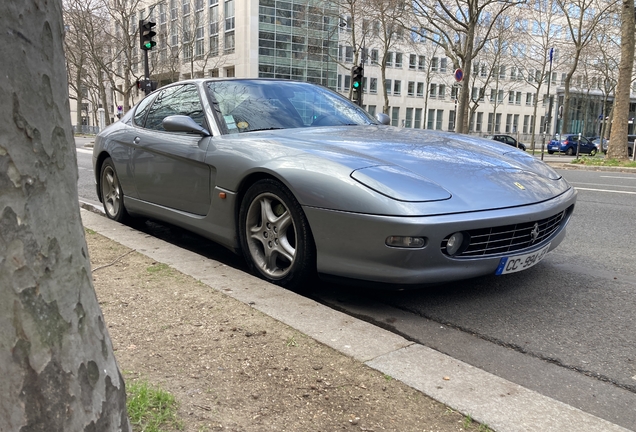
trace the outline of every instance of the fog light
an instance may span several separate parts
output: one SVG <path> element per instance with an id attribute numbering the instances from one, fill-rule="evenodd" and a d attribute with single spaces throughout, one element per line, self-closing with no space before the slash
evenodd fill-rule
<path id="1" fill-rule="evenodd" d="M 423 248 L 426 244 L 426 239 L 421 237 L 399 236 L 389 236 L 386 240 L 386 246 L 405 248 Z"/>
<path id="2" fill-rule="evenodd" d="M 446 251 L 448 255 L 453 256 L 457 253 L 461 246 L 463 242 L 464 237 L 461 232 L 456 232 L 451 235 L 448 239 L 446 247 Z"/>

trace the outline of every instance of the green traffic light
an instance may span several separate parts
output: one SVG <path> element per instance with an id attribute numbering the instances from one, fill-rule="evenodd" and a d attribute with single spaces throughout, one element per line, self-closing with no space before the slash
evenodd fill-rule
<path id="1" fill-rule="evenodd" d="M 360 87 L 360 83 L 358 81 L 354 81 L 353 84 L 353 88 L 357 89 L 358 88 Z"/>

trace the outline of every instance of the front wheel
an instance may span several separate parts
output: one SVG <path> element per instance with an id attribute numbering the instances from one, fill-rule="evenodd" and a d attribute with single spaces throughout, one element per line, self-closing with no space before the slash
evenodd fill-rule
<path id="1" fill-rule="evenodd" d="M 252 273 L 272 283 L 289 288 L 297 288 L 315 272 L 315 246 L 308 222 L 300 205 L 290 191 L 280 182 L 270 179 L 265 179 L 257 182 L 248 189 L 241 203 L 239 214 L 239 235 L 242 252 Z"/>
<path id="2" fill-rule="evenodd" d="M 590 152 L 590 156 L 595 156 L 597 152 L 595 149 L 592 149 Z"/>
<path id="3" fill-rule="evenodd" d="M 108 158 L 103 161 L 100 173 L 100 184 L 102 201 L 105 212 L 108 218 L 119 222 L 123 222 L 129 218 L 128 214 L 124 206 L 124 196 L 112 159 Z"/>

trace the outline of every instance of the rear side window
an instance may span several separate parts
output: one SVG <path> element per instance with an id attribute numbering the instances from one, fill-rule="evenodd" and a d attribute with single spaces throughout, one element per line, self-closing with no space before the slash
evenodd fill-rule
<path id="1" fill-rule="evenodd" d="M 165 117 L 172 115 L 185 115 L 190 117 L 198 124 L 205 128 L 204 113 L 203 109 L 196 86 L 191 84 L 169 87 L 160 92 L 155 99 L 148 113 L 145 124 L 145 128 L 164 131 L 162 122 Z"/>

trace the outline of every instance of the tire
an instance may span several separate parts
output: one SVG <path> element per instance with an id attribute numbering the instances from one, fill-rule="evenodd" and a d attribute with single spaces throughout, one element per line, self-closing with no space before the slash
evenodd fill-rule
<path id="1" fill-rule="evenodd" d="M 566 155 L 570 156 L 574 155 L 574 151 L 573 147 L 568 147 L 565 153 Z"/>
<path id="2" fill-rule="evenodd" d="M 551 154 L 549 155 L 554 154 L 554 151 L 552 151 L 548 150 L 548 154 Z"/>
<path id="3" fill-rule="evenodd" d="M 124 195 L 113 163 L 111 158 L 106 158 L 102 164 L 100 172 L 100 189 L 103 206 L 107 217 L 118 222 L 124 222 L 130 218 L 124 206 Z"/>
<path id="4" fill-rule="evenodd" d="M 256 182 L 249 188 L 242 199 L 239 214 L 239 238 L 242 252 L 252 273 L 272 283 L 291 289 L 298 289 L 314 275 L 316 266 L 316 258 L 315 245 L 308 222 L 300 205 L 290 191 L 280 182 L 270 179 L 264 179 Z"/>
<path id="5" fill-rule="evenodd" d="M 590 152 L 590 156 L 595 156 L 597 152 L 595 149 L 592 149 Z"/>

